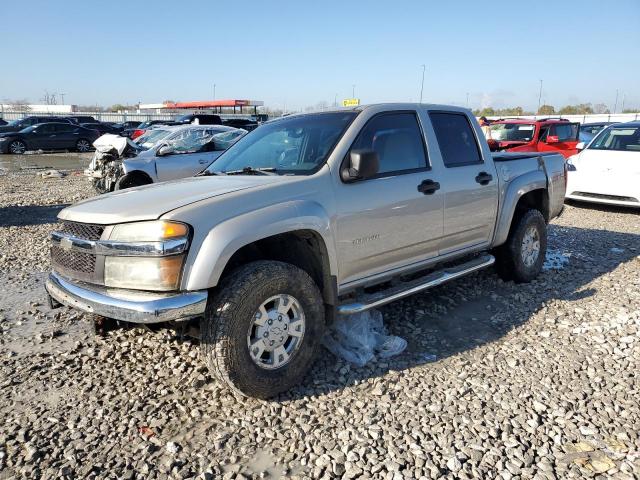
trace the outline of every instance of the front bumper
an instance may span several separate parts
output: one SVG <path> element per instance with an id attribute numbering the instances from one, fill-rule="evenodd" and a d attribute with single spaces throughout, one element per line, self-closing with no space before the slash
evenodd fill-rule
<path id="1" fill-rule="evenodd" d="M 51 297 L 62 304 L 87 312 L 114 319 L 135 323 L 155 323 L 193 318 L 204 314 L 208 295 L 206 290 L 166 294 L 129 290 L 108 288 L 71 281 L 52 271 L 46 282 L 46 290 Z"/>

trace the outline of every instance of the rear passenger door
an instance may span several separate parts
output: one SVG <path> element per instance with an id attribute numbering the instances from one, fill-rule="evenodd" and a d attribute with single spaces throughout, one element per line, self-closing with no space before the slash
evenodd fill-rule
<path id="1" fill-rule="evenodd" d="M 441 255 L 476 246 L 485 246 L 490 243 L 496 221 L 498 197 L 498 181 L 495 166 L 490 158 L 487 163 L 483 158 L 477 135 L 468 117 L 463 112 L 441 111 L 430 111 L 429 115 L 438 145 L 438 149 L 444 166 L 440 181 L 444 188 L 444 218 L 443 233 L 439 250 Z"/>
<path id="2" fill-rule="evenodd" d="M 79 127 L 71 124 L 58 123 L 56 124 L 57 138 L 58 148 L 65 149 L 70 149 L 76 147 L 76 143 L 80 136 L 79 133 Z"/>
<path id="3" fill-rule="evenodd" d="M 442 216 L 443 198 L 442 191 L 435 182 L 430 182 L 432 174 L 421 126 L 415 111 L 400 111 L 376 114 L 368 120 L 351 146 L 350 150 L 375 150 L 379 157 L 379 173 L 373 178 L 347 183 L 337 183 L 336 232 L 340 285 L 347 285 L 352 282 L 403 266 L 437 256 L 439 243 L 442 232 Z M 348 161 L 349 152 L 344 161 Z"/>

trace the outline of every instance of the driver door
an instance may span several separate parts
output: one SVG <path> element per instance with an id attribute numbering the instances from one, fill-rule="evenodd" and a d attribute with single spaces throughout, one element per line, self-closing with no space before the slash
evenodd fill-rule
<path id="1" fill-rule="evenodd" d="M 174 140 L 169 143 L 169 147 L 174 148 L 174 152 L 164 156 L 158 156 L 156 151 L 156 171 L 160 182 L 189 177 L 194 176 L 205 168 L 223 152 L 213 151 L 212 146 L 205 140 L 212 135 L 212 131 L 200 129 L 186 132 L 183 138 Z"/>

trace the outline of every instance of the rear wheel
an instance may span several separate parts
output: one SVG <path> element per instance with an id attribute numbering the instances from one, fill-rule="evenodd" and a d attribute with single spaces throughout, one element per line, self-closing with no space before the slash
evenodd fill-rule
<path id="1" fill-rule="evenodd" d="M 10 143 L 8 148 L 10 153 L 13 154 L 24 154 L 26 150 L 26 144 L 23 142 L 19 140 L 15 140 Z"/>
<path id="2" fill-rule="evenodd" d="M 244 265 L 224 279 L 211 297 L 201 327 L 202 348 L 210 370 L 214 376 L 241 394 L 258 398 L 268 398 L 289 389 L 301 381 L 314 359 L 320 340 L 324 332 L 324 305 L 319 289 L 306 272 L 290 264 L 273 261 L 259 261 Z"/>
<path id="3" fill-rule="evenodd" d="M 79 152 L 87 152 L 91 150 L 91 144 L 88 140 L 84 139 L 79 139 L 76 143 L 76 150 Z"/>
<path id="4" fill-rule="evenodd" d="M 528 283 L 538 276 L 542 269 L 547 250 L 547 226 L 541 211 L 532 209 L 526 211 L 519 216 L 515 218 L 507 242 L 495 250 L 497 272 L 505 280 L 513 280 L 519 283 Z"/>

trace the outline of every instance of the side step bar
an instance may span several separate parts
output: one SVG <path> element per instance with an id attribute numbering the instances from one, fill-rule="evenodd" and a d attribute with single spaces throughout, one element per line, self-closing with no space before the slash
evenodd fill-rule
<path id="1" fill-rule="evenodd" d="M 465 263 L 433 272 L 414 280 L 390 287 L 389 289 L 378 292 L 363 295 L 357 298 L 356 302 L 339 305 L 336 313 L 344 315 L 357 313 L 389 303 L 442 284 L 490 266 L 495 263 L 495 258 L 491 255 L 483 255 Z"/>

